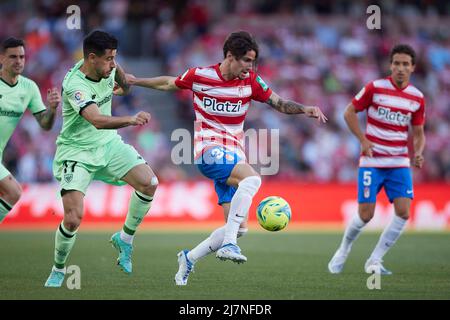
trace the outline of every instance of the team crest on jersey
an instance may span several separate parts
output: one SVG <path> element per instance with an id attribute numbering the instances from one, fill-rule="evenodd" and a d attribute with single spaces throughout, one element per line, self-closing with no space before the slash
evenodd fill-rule
<path id="1" fill-rule="evenodd" d="M 263 90 L 263 91 L 267 91 L 268 90 L 268 86 L 267 85 L 262 79 L 260 76 L 257 76 L 256 80 L 261 86 Z"/>
<path id="2" fill-rule="evenodd" d="M 239 86 L 238 89 L 238 95 L 239 97 L 243 97 L 244 93 L 244 88 L 241 86 Z"/>
<path id="3" fill-rule="evenodd" d="M 65 174 L 64 176 L 64 180 L 67 182 L 65 183 L 69 183 L 71 182 L 73 178 L 73 174 L 71 172 L 70 174 Z"/>
<path id="4" fill-rule="evenodd" d="M 112 88 L 113 88 L 113 81 L 111 77 L 110 80 L 108 84 L 109 87 Z"/>
<path id="5" fill-rule="evenodd" d="M 410 109 L 414 109 L 418 108 L 420 104 L 418 102 L 414 101 L 410 101 L 409 104 Z"/>

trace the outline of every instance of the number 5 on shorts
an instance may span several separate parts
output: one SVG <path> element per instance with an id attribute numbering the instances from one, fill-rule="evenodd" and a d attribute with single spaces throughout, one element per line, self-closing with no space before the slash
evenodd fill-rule
<path id="1" fill-rule="evenodd" d="M 366 186 L 370 186 L 372 182 L 372 178 L 371 176 L 372 172 L 370 171 L 364 171 L 363 174 L 363 185 Z"/>

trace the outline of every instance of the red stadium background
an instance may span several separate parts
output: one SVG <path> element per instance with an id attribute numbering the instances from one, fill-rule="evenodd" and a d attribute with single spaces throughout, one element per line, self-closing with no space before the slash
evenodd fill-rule
<path id="1" fill-rule="evenodd" d="M 282 196 L 290 203 L 292 210 L 292 220 L 287 230 L 294 230 L 300 228 L 329 229 L 342 228 L 345 223 L 357 211 L 356 194 L 356 184 L 306 184 L 279 181 L 281 182 L 265 182 L 255 198 L 250 213 L 251 230 L 258 230 L 255 211 L 258 203 L 265 197 L 272 195 Z M 187 229 L 208 227 L 212 224 L 219 225 L 223 220 L 222 209 L 216 204 L 217 198 L 212 184 L 205 181 L 199 182 L 183 182 L 160 184 L 152 209 L 144 220 L 143 227 L 154 229 L 165 228 Z M 23 196 L 0 228 L 53 228 L 61 221 L 63 214 L 62 205 L 57 184 L 25 184 Z M 99 228 L 106 226 L 119 226 L 125 219 L 129 197 L 132 191 L 130 187 L 115 187 L 95 182 L 88 191 L 85 202 L 85 211 L 82 228 Z M 450 230 L 450 184 L 420 184 L 415 187 L 415 194 L 409 227 L 415 230 Z M 369 224 L 370 228 L 378 229 L 387 224 L 394 212 L 383 191 L 379 195 L 375 218 Z"/>

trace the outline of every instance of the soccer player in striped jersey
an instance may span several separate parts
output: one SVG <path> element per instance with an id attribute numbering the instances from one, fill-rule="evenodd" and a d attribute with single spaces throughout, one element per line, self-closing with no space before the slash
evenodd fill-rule
<path id="1" fill-rule="evenodd" d="M 187 89 L 193 91 L 193 102 L 196 118 L 194 126 L 194 157 L 202 174 L 214 181 L 219 204 L 223 207 L 226 224 L 212 232 L 210 236 L 190 251 L 184 250 L 178 253 L 179 269 L 175 277 L 176 285 L 186 285 L 189 274 L 198 260 L 212 252 L 216 252 L 216 258 L 242 263 L 247 260 L 237 244 L 237 238 L 243 236 L 247 231 L 247 214 L 253 199 L 261 184 L 261 179 L 258 173 L 247 163 L 243 148 L 243 123 L 252 99 L 267 103 L 278 111 L 287 114 L 304 114 L 321 122 L 326 122 L 326 118 L 319 108 L 314 106 L 307 106 L 281 98 L 252 70 L 258 57 L 258 45 L 249 33 L 243 31 L 230 34 L 223 45 L 224 61 L 212 66 L 191 68 L 178 77 L 165 76 L 143 79 L 137 79 L 130 76 L 130 84 L 161 90 L 170 90 Z"/>
<path id="2" fill-rule="evenodd" d="M 423 94 L 415 87 L 410 84 L 410 76 L 414 72 L 416 55 L 413 49 L 408 45 L 397 45 L 390 52 L 390 64 L 391 76 L 383 79 L 376 80 L 368 84 L 358 93 L 347 107 L 344 117 L 351 132 L 357 137 L 361 144 L 361 155 L 359 163 L 358 186 L 358 212 L 350 222 L 346 229 L 340 246 L 328 264 L 328 268 L 331 273 L 340 273 L 351 249 L 352 243 L 356 240 L 362 229 L 372 218 L 374 214 L 377 194 L 383 188 L 394 207 L 395 214 L 391 222 L 384 230 L 374 250 L 365 265 L 365 272 L 370 273 L 374 272 L 387 275 L 392 273 L 383 266 L 382 258 L 395 243 L 404 229 L 409 218 L 411 201 L 413 197 L 413 184 L 407 145 L 408 141 L 408 126 L 412 126 L 413 143 L 414 147 L 413 165 L 418 168 L 422 168 L 424 160 L 423 153 L 425 145 L 424 125 L 425 117 L 425 102 Z M 367 111 L 367 125 L 365 135 L 361 130 L 358 123 L 357 112 Z"/>
<path id="3" fill-rule="evenodd" d="M 0 185 L 0 224 L 12 208 L 19 200 L 22 190 L 20 185 L 7 169 L 1 163 L 3 151 L 16 127 L 27 108 L 32 112 L 42 129 L 46 130 L 50 130 L 53 126 L 57 108 L 61 100 L 60 92 L 55 88 L 50 89 L 47 93 L 48 109 L 44 105 L 38 87 L 35 82 L 21 75 L 24 69 L 25 63 L 25 46 L 22 40 L 14 38 L 8 38 L 2 44 L 0 51 L 0 62 L 2 66 L 0 73 Z"/>

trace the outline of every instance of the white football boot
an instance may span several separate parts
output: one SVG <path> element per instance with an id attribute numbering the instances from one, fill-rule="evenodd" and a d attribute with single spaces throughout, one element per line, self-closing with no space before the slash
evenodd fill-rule
<path id="1" fill-rule="evenodd" d="M 339 248 L 335 253 L 328 265 L 328 269 L 330 273 L 334 274 L 338 274 L 342 272 L 343 269 L 349 253 L 349 251 L 345 252 Z"/>

